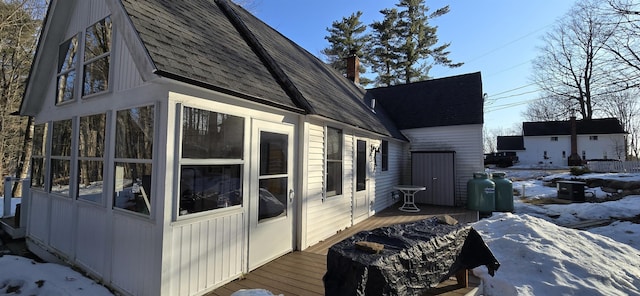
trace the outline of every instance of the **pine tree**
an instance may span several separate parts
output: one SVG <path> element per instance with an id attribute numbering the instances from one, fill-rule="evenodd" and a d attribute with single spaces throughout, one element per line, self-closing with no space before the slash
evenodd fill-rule
<path id="1" fill-rule="evenodd" d="M 459 67 L 463 63 L 454 63 L 448 58 L 450 42 L 438 46 L 437 27 L 429 25 L 429 20 L 442 16 L 450 11 L 449 6 L 441 8 L 428 15 L 429 8 L 425 4 L 425 0 L 400 0 L 394 9 L 386 9 L 379 11 L 383 16 L 383 21 L 375 22 L 370 25 L 373 32 L 372 40 L 369 47 L 368 60 L 372 69 L 378 76 L 376 80 L 377 85 L 386 86 L 401 83 L 409 83 L 429 79 L 428 72 L 434 64 L 449 67 Z"/>
<path id="2" fill-rule="evenodd" d="M 337 70 L 346 75 L 346 58 L 355 53 L 359 58 L 363 58 L 363 48 L 371 37 L 365 33 L 367 26 L 360 21 L 363 12 L 359 11 L 352 14 L 348 17 L 343 17 L 341 21 L 334 21 L 331 28 L 327 28 L 329 36 L 324 37 L 331 45 L 320 52 L 326 57 L 328 63 Z M 360 84 L 365 85 L 371 81 L 363 77 L 360 80 Z M 365 66 L 361 65 L 359 71 L 361 74 L 366 72 Z"/>
<path id="3" fill-rule="evenodd" d="M 438 46 L 437 27 L 429 25 L 429 20 L 444 15 L 450 11 L 449 6 L 441 8 L 428 15 L 429 9 L 425 4 L 425 0 L 400 0 L 399 4 L 395 5 L 399 8 L 397 19 L 394 26 L 395 30 L 399 31 L 401 42 L 398 47 L 399 61 L 398 60 L 399 74 L 398 79 L 406 83 L 428 79 L 428 73 L 433 64 L 449 67 L 459 67 L 463 63 L 453 63 L 448 57 L 449 53 L 447 50 L 451 43 L 446 43 Z"/>

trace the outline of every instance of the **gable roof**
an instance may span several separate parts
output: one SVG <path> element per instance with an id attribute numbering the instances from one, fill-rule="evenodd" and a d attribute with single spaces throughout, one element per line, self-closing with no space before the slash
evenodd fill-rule
<path id="1" fill-rule="evenodd" d="M 403 129 L 474 124 L 483 124 L 483 98 L 481 76 L 480 72 L 472 73 L 400 85 L 372 89 L 368 91 L 365 101 L 369 102 L 373 99 L 385 109 L 386 113 L 399 129 Z"/>
<path id="2" fill-rule="evenodd" d="M 396 133 L 393 126 L 385 126 L 361 101 L 364 91 L 326 64 L 249 13 L 245 9 L 226 0 L 197 0 L 187 1 L 153 0 L 146 1 L 122 0 L 123 5 L 148 52 L 156 70 L 156 74 L 203 87 L 233 94 L 247 99 L 298 112 L 321 116 L 384 135 L 391 136 Z"/>
<path id="3" fill-rule="evenodd" d="M 136 60 L 145 80 L 160 76 L 232 95 L 236 97 L 303 114 L 316 115 L 383 135 L 392 136 L 398 133 L 393 126 L 385 125 L 362 101 L 365 92 L 338 72 L 237 5 L 227 0 L 197 0 L 183 1 L 161 0 L 105 0 L 112 13 L 114 24 L 123 35 L 128 48 L 136 50 Z M 50 4 L 43 30 L 34 62 L 20 110 L 21 115 L 37 115 L 48 90 L 43 85 L 49 85 L 51 69 L 55 68 L 55 57 L 77 0 L 53 0 Z"/>
<path id="4" fill-rule="evenodd" d="M 523 136 L 498 136 L 497 139 L 497 150 L 500 151 L 511 150 L 509 151 L 518 150 L 525 150 Z"/>
<path id="5" fill-rule="evenodd" d="M 626 133 L 617 118 L 604 118 L 602 119 L 578 120 L 576 122 L 576 132 L 583 135 L 590 134 L 622 134 Z M 536 136 L 559 135 L 571 135 L 571 121 L 549 121 L 547 122 L 523 122 L 523 136 Z"/>

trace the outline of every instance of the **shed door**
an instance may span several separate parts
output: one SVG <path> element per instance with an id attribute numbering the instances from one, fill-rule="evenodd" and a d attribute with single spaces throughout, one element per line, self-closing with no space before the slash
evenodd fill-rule
<path id="1" fill-rule="evenodd" d="M 455 152 L 412 152 L 412 184 L 426 186 L 427 190 L 418 192 L 415 196 L 415 202 L 418 203 L 450 206 L 454 206 L 455 200 Z"/>
<path id="2" fill-rule="evenodd" d="M 249 270 L 254 269 L 269 261 L 293 250 L 293 217 L 292 204 L 294 196 L 293 185 L 293 149 L 294 145 L 293 134 L 293 126 L 254 120 L 252 138 L 252 170 L 249 218 L 250 223 L 249 234 Z"/>

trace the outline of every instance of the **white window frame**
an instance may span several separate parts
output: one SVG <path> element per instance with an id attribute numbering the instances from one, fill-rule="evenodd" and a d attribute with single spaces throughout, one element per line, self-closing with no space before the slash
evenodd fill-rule
<path id="1" fill-rule="evenodd" d="M 176 148 L 177 154 L 176 175 L 174 183 L 173 216 L 174 221 L 186 220 L 201 217 L 228 213 L 228 211 L 241 209 L 247 201 L 245 189 L 248 179 L 246 174 L 247 156 L 247 148 L 249 144 L 249 138 L 250 118 L 244 114 L 236 112 L 232 112 L 232 110 L 222 110 L 218 108 L 205 107 L 196 105 L 185 105 L 179 102 L 176 106 L 176 120 L 175 125 L 176 133 Z M 206 159 L 182 158 L 183 125 L 184 111 L 185 108 L 192 108 L 244 118 L 244 132 L 242 148 L 243 149 L 242 158 L 238 159 L 226 159 L 216 158 Z M 182 167 L 190 165 L 210 166 L 233 165 L 240 165 L 240 169 L 242 202 L 241 204 L 228 207 L 201 211 L 182 215 L 179 213 L 180 209 L 180 184 Z"/>
<path id="2" fill-rule="evenodd" d="M 325 126 L 324 131 L 325 135 L 324 148 L 324 168 L 323 177 L 324 181 L 323 192 L 323 200 L 329 198 L 340 197 L 344 195 L 345 189 L 344 179 L 345 169 L 344 163 L 345 159 L 345 136 L 344 129 L 339 128 L 330 126 Z M 341 191 L 338 195 L 337 191 L 327 191 L 328 177 L 328 165 L 329 161 L 328 156 L 329 138 L 328 134 L 330 129 L 339 130 L 341 135 L 340 142 L 341 157 L 340 162 L 341 166 L 341 174 L 340 189 Z M 338 162 L 339 161 L 331 160 L 334 162 Z"/>

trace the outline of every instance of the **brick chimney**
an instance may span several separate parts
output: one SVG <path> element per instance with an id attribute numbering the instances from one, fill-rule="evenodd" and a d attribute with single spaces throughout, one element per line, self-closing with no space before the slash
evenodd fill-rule
<path id="1" fill-rule="evenodd" d="M 571 153 L 568 159 L 568 165 L 571 166 L 578 166 L 582 165 L 582 161 L 577 151 L 578 151 L 577 142 L 577 125 L 576 118 L 573 114 L 570 118 L 570 130 L 571 134 L 570 141 L 571 149 Z"/>
<path id="2" fill-rule="evenodd" d="M 348 57 L 346 59 L 346 77 L 350 80 L 356 84 L 359 84 L 359 59 L 356 53 L 352 51 Z"/>

